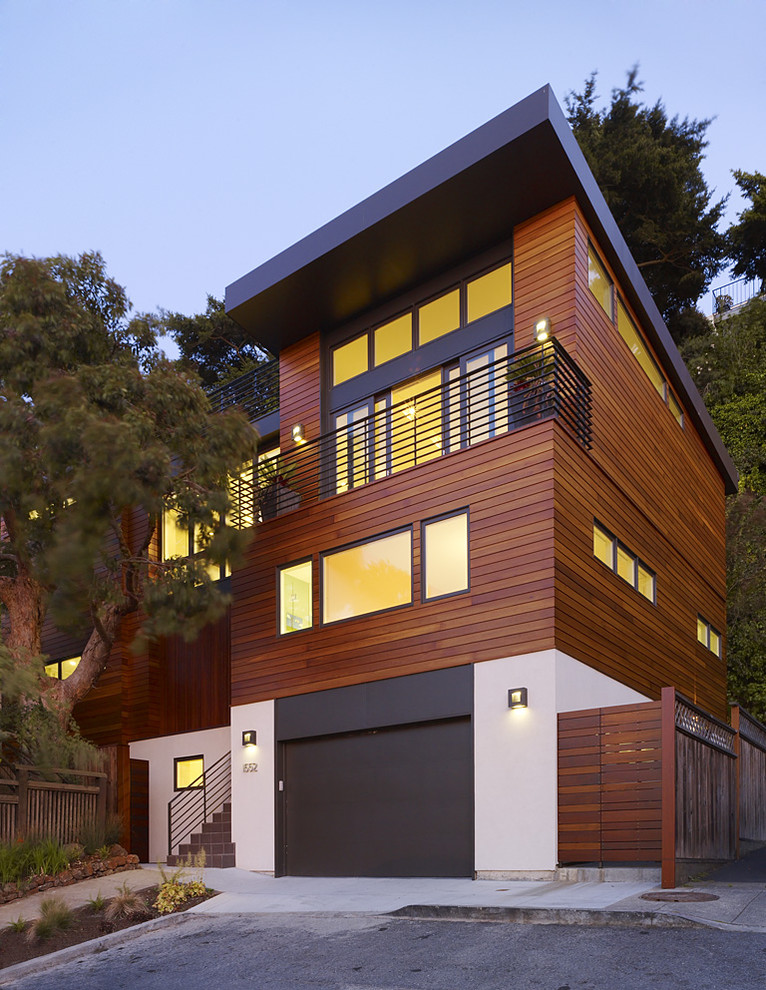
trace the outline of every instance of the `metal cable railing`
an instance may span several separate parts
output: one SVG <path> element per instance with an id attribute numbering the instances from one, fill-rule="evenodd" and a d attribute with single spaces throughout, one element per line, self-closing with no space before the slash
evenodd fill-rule
<path id="1" fill-rule="evenodd" d="M 235 405 L 240 406 L 247 414 L 250 420 L 254 421 L 279 410 L 279 360 L 272 360 L 210 391 L 208 396 L 212 409 L 220 411 Z"/>
<path id="2" fill-rule="evenodd" d="M 455 369 L 442 384 L 394 405 L 377 402 L 375 411 L 284 454 L 263 460 L 239 478 L 232 494 L 233 516 L 243 520 L 267 520 L 322 498 L 341 493 L 553 416 L 557 418 L 587 450 L 591 444 L 591 384 L 560 343 L 555 340 L 514 353 L 460 376 Z"/>
<path id="3" fill-rule="evenodd" d="M 190 784 L 188 788 L 181 791 L 168 803 L 168 856 L 174 855 L 174 850 L 215 813 L 222 810 L 224 804 L 231 800 L 231 753 L 228 752 Z"/>

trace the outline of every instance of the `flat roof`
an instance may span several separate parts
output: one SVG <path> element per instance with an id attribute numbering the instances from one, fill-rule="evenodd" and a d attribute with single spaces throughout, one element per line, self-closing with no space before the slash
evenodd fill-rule
<path id="1" fill-rule="evenodd" d="M 562 200 L 574 196 L 666 370 L 731 493 L 737 490 L 737 473 L 603 197 L 549 84 L 545 86 L 228 286 L 225 297 L 227 313 L 274 354 L 310 334 L 342 324 L 510 236 L 514 226 Z"/>

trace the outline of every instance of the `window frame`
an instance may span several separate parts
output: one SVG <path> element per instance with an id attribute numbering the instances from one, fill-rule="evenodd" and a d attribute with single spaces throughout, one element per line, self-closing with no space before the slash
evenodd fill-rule
<path id="1" fill-rule="evenodd" d="M 464 506 L 420 521 L 420 593 L 421 603 L 439 601 L 461 595 L 471 593 L 471 565 L 470 542 L 471 533 L 470 516 L 470 506 Z M 466 516 L 466 562 L 467 584 L 465 588 L 439 595 L 428 596 L 426 591 L 427 587 L 427 572 L 428 562 L 426 548 L 426 526 L 451 518 Z"/>
<path id="2" fill-rule="evenodd" d="M 696 637 L 696 642 L 720 660 L 723 656 L 723 637 L 720 631 L 709 622 L 701 613 L 697 613 L 697 627 L 698 633 Z M 699 622 L 705 626 L 706 634 L 705 643 L 699 639 Z M 714 633 L 718 639 L 719 649 L 717 653 L 711 646 L 711 638 Z"/>
<path id="3" fill-rule="evenodd" d="M 67 677 L 72 675 L 76 670 L 79 663 L 82 659 L 82 654 L 77 655 L 62 657 L 56 660 L 48 660 L 44 665 L 44 669 L 46 676 L 60 680 L 65 680 L 66 678 L 62 677 L 62 664 L 76 659 L 79 662 Z M 57 674 L 48 673 L 48 667 L 57 666 Z"/>
<path id="4" fill-rule="evenodd" d="M 308 555 L 276 566 L 275 570 L 276 584 L 276 629 L 278 637 L 285 637 L 308 632 L 315 627 L 314 616 L 314 592 L 315 580 L 313 555 Z M 282 631 L 281 590 L 281 573 L 290 568 L 307 563 L 311 564 L 310 611 L 310 623 L 305 628 Z"/>
<path id="5" fill-rule="evenodd" d="M 414 537 L 414 524 L 410 523 L 374 535 L 370 537 L 359 539 L 319 553 L 319 605 L 320 619 L 318 628 L 332 627 L 367 617 L 380 615 L 407 608 L 412 608 L 415 604 L 414 581 L 414 558 L 415 554 Z M 354 615 L 328 621 L 325 618 L 325 585 L 324 560 L 339 553 L 382 540 L 406 532 L 410 533 L 410 551 L 409 555 L 410 573 L 410 601 L 376 610 L 358 613 Z"/>
<path id="6" fill-rule="evenodd" d="M 607 564 L 602 558 L 596 555 L 593 543 L 593 538 L 591 538 L 591 554 L 594 560 L 611 572 L 624 584 L 633 589 L 643 600 L 656 607 L 657 603 L 657 573 L 640 557 L 633 551 L 607 527 L 594 517 L 593 521 L 592 536 L 597 527 L 612 543 L 612 565 Z M 632 583 L 622 576 L 618 569 L 618 555 L 619 549 L 632 559 L 633 579 Z M 652 578 L 652 598 L 648 597 L 640 589 L 639 568 L 643 568 Z"/>
<path id="7" fill-rule="evenodd" d="M 205 763 L 204 754 L 198 754 L 185 756 L 174 757 L 173 774 L 173 778 L 174 792 L 198 791 L 204 789 L 204 781 L 196 786 L 190 785 L 183 787 L 178 787 L 178 765 L 182 763 L 198 760 L 202 761 L 202 777 L 205 772 Z M 199 775 L 198 777 L 193 779 L 199 779 Z"/>
<path id="8" fill-rule="evenodd" d="M 614 324 L 616 316 L 616 298 L 617 294 L 614 280 L 608 270 L 606 265 L 602 259 L 601 255 L 592 241 L 588 238 L 588 287 L 589 291 L 593 296 L 600 310 L 609 321 Z M 602 305 L 598 297 L 591 287 L 590 278 L 590 257 L 592 254 L 601 270 L 605 279 L 608 283 L 609 287 L 610 307 L 611 312 L 608 312 Z"/>

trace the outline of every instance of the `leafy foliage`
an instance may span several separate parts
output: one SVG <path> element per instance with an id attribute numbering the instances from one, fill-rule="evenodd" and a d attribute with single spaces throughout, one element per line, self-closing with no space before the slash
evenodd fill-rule
<path id="1" fill-rule="evenodd" d="M 156 346 L 156 319 L 144 316 L 129 318 L 130 305 L 123 289 L 109 277 L 98 253 L 74 258 L 31 259 L 7 255 L 0 265 L 0 514 L 0 597 L 5 617 L 0 635 L 7 658 L 0 663 L 1 690 L 9 689 L 26 712 L 34 701 L 28 686 L 28 671 L 35 672 L 36 692 L 65 728 L 73 704 L 87 693 L 105 665 L 124 615 L 142 608 L 146 636 L 180 632 L 189 639 L 224 610 L 228 599 L 208 573 L 208 565 L 237 560 L 247 536 L 224 522 L 229 507 L 228 472 L 252 457 L 255 436 L 242 413 L 213 414 L 196 377 L 161 357 Z M 60 627 L 89 636 L 77 669 L 64 681 L 43 677 L 40 630 L 47 615 Z M 183 525 L 195 528 L 197 556 L 163 562 L 152 551 L 164 508 L 176 509 Z"/>
<path id="2" fill-rule="evenodd" d="M 163 331 L 173 337 L 178 345 L 183 359 L 197 372 L 204 387 L 209 388 L 225 383 L 270 360 L 272 356 L 253 340 L 248 335 L 237 323 L 226 314 L 223 301 L 208 294 L 205 313 L 191 316 L 165 311 L 160 312 L 160 325 Z"/>
<path id="3" fill-rule="evenodd" d="M 738 170 L 732 173 L 742 193 L 751 201 L 751 205 L 741 212 L 737 222 L 730 227 L 727 235 L 729 256 L 734 260 L 733 274 L 751 279 L 760 279 L 762 286 L 766 283 L 766 176 L 759 172 L 748 173 Z"/>
<path id="4" fill-rule="evenodd" d="M 661 100 L 649 107 L 637 99 L 644 86 L 638 79 L 637 66 L 628 71 L 626 86 L 613 89 L 607 110 L 597 108 L 596 72 L 586 80 L 581 93 L 571 92 L 565 99 L 569 122 L 607 202 L 661 312 L 676 340 L 689 332 L 689 318 L 681 319 L 683 311 L 692 307 L 722 267 L 726 240 L 717 230 L 726 199 L 714 202 L 701 170 L 706 132 L 711 120 L 669 119 Z"/>

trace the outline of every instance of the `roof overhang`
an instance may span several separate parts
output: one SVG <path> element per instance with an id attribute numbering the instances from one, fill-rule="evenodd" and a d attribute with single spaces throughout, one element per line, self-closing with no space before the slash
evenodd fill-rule
<path id="1" fill-rule="evenodd" d="M 574 196 L 644 328 L 723 477 L 729 494 L 737 489 L 737 472 L 708 414 L 549 85 L 544 87 L 227 287 L 226 310 L 248 333 L 274 353 L 316 331 L 338 326 L 510 236 L 514 226 L 562 200 Z"/>

